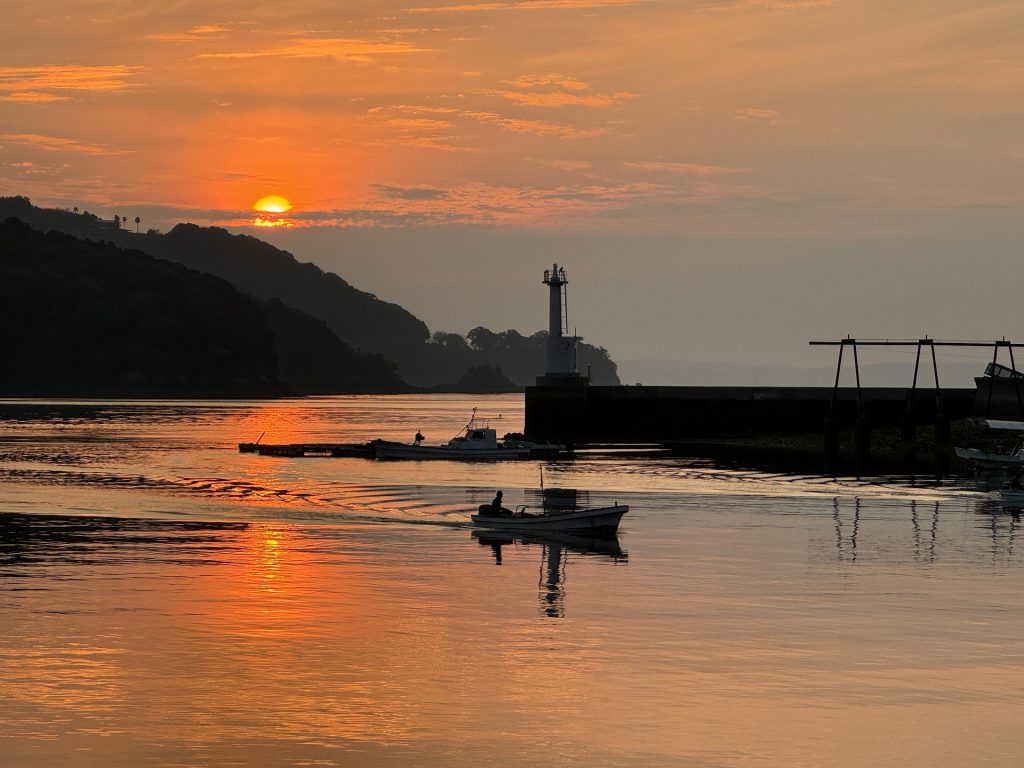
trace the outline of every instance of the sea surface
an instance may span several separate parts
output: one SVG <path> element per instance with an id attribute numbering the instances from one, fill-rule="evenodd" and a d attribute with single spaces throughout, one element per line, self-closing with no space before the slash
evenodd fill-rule
<path id="1" fill-rule="evenodd" d="M 474 397 L 437 395 L 249 401 L 0 401 L 0 766 L 722 766 L 1012 766 L 1024 757 L 1024 543 L 1019 515 L 970 483 L 908 478 L 836 478 L 718 467 L 707 460 L 651 454 L 589 454 L 571 460 L 498 463 L 384 462 L 355 458 L 275 458 L 237 452 L 237 442 L 411 440 L 417 430 L 436 443 L 457 434 L 475 406 L 501 433 L 523 429 L 521 396 Z M 535 502 L 542 479 L 546 487 L 576 488 L 581 502 L 630 504 L 616 541 L 476 536 L 468 515 L 502 488 L 507 506 Z"/>

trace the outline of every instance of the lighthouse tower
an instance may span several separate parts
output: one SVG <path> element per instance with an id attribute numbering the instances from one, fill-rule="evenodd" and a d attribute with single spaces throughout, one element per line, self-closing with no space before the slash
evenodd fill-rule
<path id="1" fill-rule="evenodd" d="M 553 264 L 552 269 L 544 271 L 543 283 L 549 286 L 549 323 L 546 356 L 546 374 L 538 379 L 538 385 L 554 385 L 579 382 L 580 376 L 576 369 L 576 345 L 580 338 L 569 334 L 567 315 L 566 287 L 568 283 L 564 267 Z"/>

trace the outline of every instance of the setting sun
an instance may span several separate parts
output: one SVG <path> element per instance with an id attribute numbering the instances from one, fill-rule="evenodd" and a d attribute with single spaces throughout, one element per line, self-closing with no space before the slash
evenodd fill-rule
<path id="1" fill-rule="evenodd" d="M 254 210 L 267 213 L 285 213 L 293 207 L 288 199 L 279 195 L 268 195 L 257 200 L 253 205 Z"/>

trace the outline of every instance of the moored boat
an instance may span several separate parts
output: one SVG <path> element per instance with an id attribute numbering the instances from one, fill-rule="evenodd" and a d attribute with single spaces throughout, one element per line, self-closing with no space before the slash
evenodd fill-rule
<path id="1" fill-rule="evenodd" d="M 380 440 L 373 441 L 377 459 L 417 459 L 424 460 L 435 459 L 488 461 L 525 459 L 557 454 L 562 447 L 535 443 L 510 435 L 499 441 L 496 430 L 478 420 L 475 408 L 472 418 L 461 433 L 443 445 L 422 445 L 419 439 L 411 444 Z"/>
<path id="2" fill-rule="evenodd" d="M 1024 422 L 1018 421 L 988 419 L 984 422 L 990 429 L 1010 431 L 1016 431 L 1018 435 L 1014 444 L 1009 452 L 991 452 L 973 448 L 955 447 L 954 451 L 957 456 L 970 462 L 979 469 L 1008 469 L 1018 467 L 1024 467 Z"/>

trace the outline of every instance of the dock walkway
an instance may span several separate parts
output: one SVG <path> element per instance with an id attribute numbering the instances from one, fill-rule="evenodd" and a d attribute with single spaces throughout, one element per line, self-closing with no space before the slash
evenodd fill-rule
<path id="1" fill-rule="evenodd" d="M 376 452 L 372 443 L 305 443 L 281 444 L 239 443 L 238 448 L 240 453 L 256 453 L 262 456 L 274 456 L 294 458 L 309 457 L 350 457 L 375 458 Z"/>

